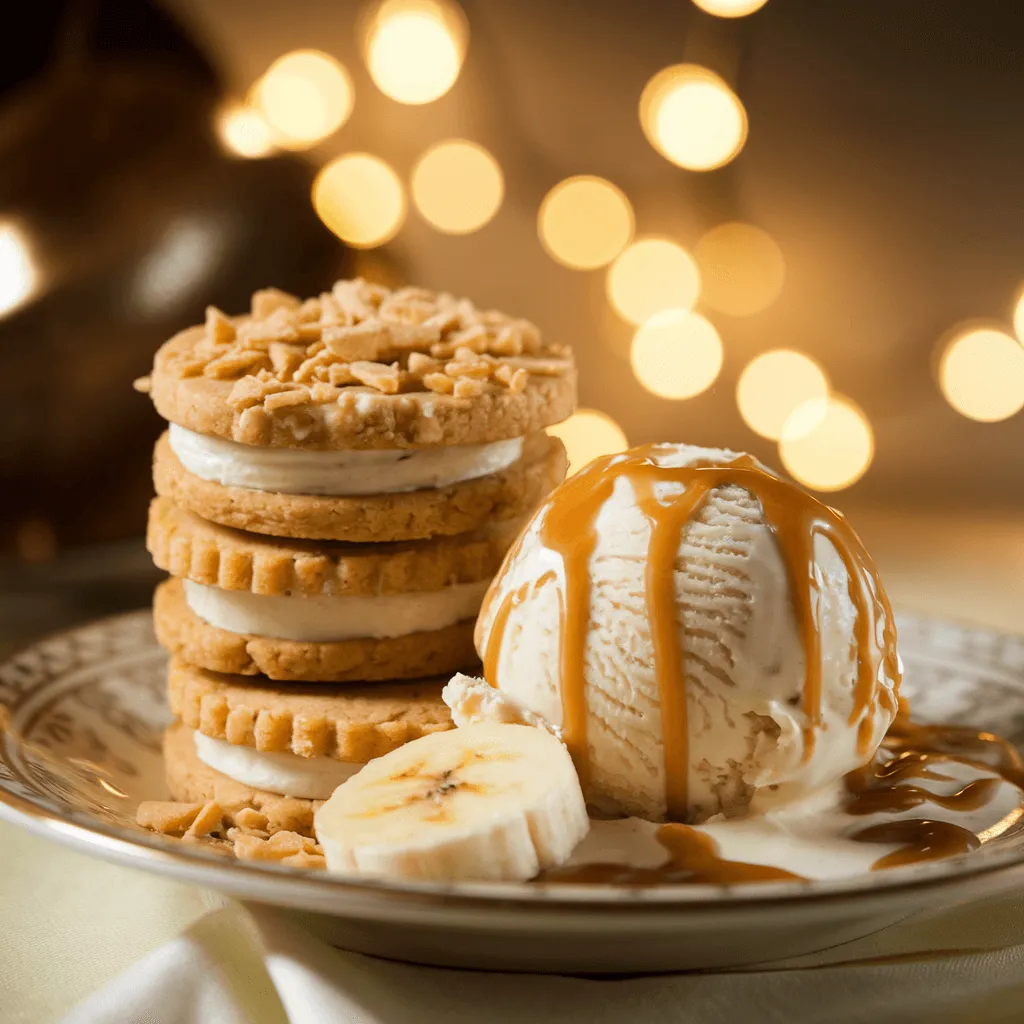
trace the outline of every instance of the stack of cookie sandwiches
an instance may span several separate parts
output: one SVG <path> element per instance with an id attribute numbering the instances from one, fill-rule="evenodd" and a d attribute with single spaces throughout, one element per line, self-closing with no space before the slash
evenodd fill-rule
<path id="1" fill-rule="evenodd" d="M 182 332 L 159 349 L 151 376 L 142 383 L 170 427 L 156 445 L 148 546 L 158 566 L 172 575 L 156 592 L 154 607 L 157 636 L 170 653 L 169 696 L 177 721 L 165 738 L 168 781 L 175 800 L 258 807 L 287 797 L 290 826 L 304 832 L 315 804 L 367 761 L 423 734 L 451 727 L 439 692 L 450 673 L 474 664 L 473 627 L 484 592 L 527 516 L 565 474 L 565 451 L 543 429 L 569 416 L 575 401 L 575 371 L 570 351 L 543 343 L 533 324 L 419 288 L 391 290 L 354 279 L 306 301 L 273 289 L 254 294 L 250 314 L 232 318 L 210 308 L 205 324 Z"/>

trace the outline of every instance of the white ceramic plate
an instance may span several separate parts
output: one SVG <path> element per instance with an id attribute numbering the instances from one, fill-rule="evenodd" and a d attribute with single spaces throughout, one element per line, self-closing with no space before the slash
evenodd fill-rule
<path id="1" fill-rule="evenodd" d="M 435 885 L 340 880 L 323 874 L 234 861 L 140 830 L 133 822 L 138 801 L 165 797 L 160 748 L 160 733 L 170 719 L 164 696 L 164 655 L 154 641 L 147 611 L 101 621 L 42 641 L 0 667 L 0 815 L 35 832 L 106 859 L 214 888 L 238 897 L 286 908 L 306 925 L 343 947 L 395 958 L 472 967 L 599 973 L 673 970 L 754 963 L 826 948 L 862 936 L 919 911 L 1024 886 L 1024 836 L 997 841 L 963 857 L 839 881 L 775 883 L 737 887 L 695 886 L 645 888 L 477 884 Z M 994 730 L 1024 748 L 1024 639 L 904 615 L 900 622 L 901 651 L 906 667 L 905 689 L 918 719 L 952 721 Z"/>

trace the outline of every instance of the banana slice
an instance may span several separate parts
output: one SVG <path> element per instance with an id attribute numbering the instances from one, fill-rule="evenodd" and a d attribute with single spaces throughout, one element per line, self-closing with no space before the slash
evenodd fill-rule
<path id="1" fill-rule="evenodd" d="M 484 880 L 527 880 L 543 869 L 563 863 L 590 828 L 579 780 L 567 749 L 551 733 L 527 725 L 481 724 L 421 737 L 373 761 L 340 786 L 316 812 L 314 827 L 329 870 L 340 873 L 429 881 Z"/>

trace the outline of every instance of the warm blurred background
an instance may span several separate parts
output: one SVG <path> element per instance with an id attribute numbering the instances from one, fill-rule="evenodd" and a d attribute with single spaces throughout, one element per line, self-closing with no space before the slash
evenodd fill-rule
<path id="1" fill-rule="evenodd" d="M 626 444 L 662 439 L 749 449 L 846 510 L 875 549 L 899 602 L 1015 629 L 1024 600 L 1024 476 L 1017 471 L 1024 402 L 1024 191 L 1021 187 L 1024 7 L 995 0 L 562 0 L 377 0 L 161 0 L 35 0 L 0 38 L 0 347 L 4 357 L 0 529 L 0 648 L 80 618 L 146 603 L 154 575 L 141 544 L 156 416 L 130 386 L 167 335 L 200 319 L 209 302 L 238 313 L 258 286 L 310 294 L 349 274 L 446 289 L 536 320 L 548 336 L 576 347 L 584 409 L 560 430 L 577 462 Z"/>

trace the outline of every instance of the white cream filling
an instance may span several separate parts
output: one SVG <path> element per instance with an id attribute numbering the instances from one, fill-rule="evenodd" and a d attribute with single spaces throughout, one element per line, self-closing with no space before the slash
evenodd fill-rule
<path id="1" fill-rule="evenodd" d="M 229 486 L 289 494 L 346 496 L 404 492 L 443 487 L 498 472 L 520 460 L 524 439 L 515 438 L 484 444 L 425 449 L 312 451 L 247 445 L 208 435 L 202 435 L 170 423 L 168 442 L 187 472 L 206 480 Z"/>
<path id="2" fill-rule="evenodd" d="M 233 591 L 184 580 L 184 595 L 189 608 L 201 619 L 211 625 L 231 632 L 303 642 L 328 642 L 362 638 L 381 639 L 439 630 L 477 615 L 489 581 L 455 585 L 436 591 L 374 596 L 293 596 L 259 595 L 246 591 Z"/>
<path id="3" fill-rule="evenodd" d="M 357 773 L 364 765 L 360 763 L 341 762 L 327 756 L 305 758 L 291 753 L 263 752 L 196 732 L 194 738 L 196 753 L 200 760 L 210 768 L 246 786 L 286 796 L 309 799 L 327 799 L 339 785 Z"/>

